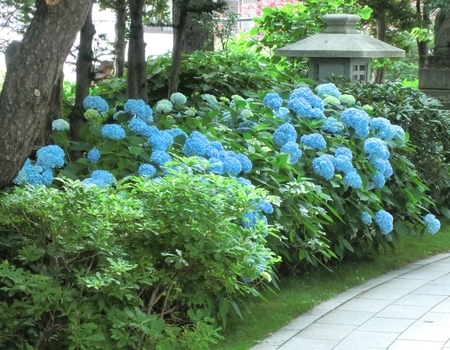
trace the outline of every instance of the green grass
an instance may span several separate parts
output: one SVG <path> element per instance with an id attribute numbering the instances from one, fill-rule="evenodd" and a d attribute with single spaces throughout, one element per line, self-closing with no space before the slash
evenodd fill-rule
<path id="1" fill-rule="evenodd" d="M 216 349 L 225 350 L 246 350 L 275 331 L 318 304 L 350 288 L 363 283 L 368 280 L 381 275 L 391 270 L 396 269 L 415 261 L 440 253 L 450 251 L 450 222 L 445 222 L 440 231 L 435 235 L 426 235 L 422 237 L 403 237 L 395 251 L 389 251 L 365 260 L 357 262 L 345 262 L 334 267 L 332 272 L 323 268 L 307 272 L 300 276 L 282 279 L 279 284 L 281 291 L 272 292 L 268 291 L 262 294 L 268 301 L 254 298 L 250 299 L 245 302 L 249 312 L 243 313 L 244 321 L 236 316 L 231 319 L 224 333 L 225 340 L 218 345 Z"/>

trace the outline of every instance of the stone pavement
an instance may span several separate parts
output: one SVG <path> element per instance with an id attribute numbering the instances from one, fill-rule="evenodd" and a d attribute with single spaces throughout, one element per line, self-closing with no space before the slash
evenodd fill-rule
<path id="1" fill-rule="evenodd" d="M 443 349 L 450 350 L 450 252 L 416 262 L 401 269 L 393 271 L 349 290 L 315 307 L 255 346 L 250 350 L 367 350 L 372 349 L 407 350 L 434 350 Z"/>

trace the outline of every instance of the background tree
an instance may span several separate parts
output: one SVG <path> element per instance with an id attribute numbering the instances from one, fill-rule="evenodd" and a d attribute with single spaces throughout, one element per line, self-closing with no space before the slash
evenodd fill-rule
<path id="1" fill-rule="evenodd" d="M 77 33 L 82 27 L 93 0 L 63 1 L 38 0 L 35 14 L 23 38 L 19 52 L 9 66 L 0 96 L 0 128 L 3 133 L 0 144 L 0 188 L 7 186 L 15 177 L 26 159 L 31 152 L 36 140 L 45 128 L 47 119 L 51 108 L 52 95 L 55 87 L 58 83 L 66 57 L 76 38 Z"/>

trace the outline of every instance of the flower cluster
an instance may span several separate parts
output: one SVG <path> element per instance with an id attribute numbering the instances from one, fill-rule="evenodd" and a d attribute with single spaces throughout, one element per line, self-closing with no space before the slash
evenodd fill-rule
<path id="1" fill-rule="evenodd" d="M 363 223 L 367 225 L 371 224 L 372 220 L 372 218 L 369 213 L 364 211 L 364 212 L 361 213 L 361 219 Z"/>
<path id="2" fill-rule="evenodd" d="M 429 233 L 432 234 L 434 234 L 440 230 L 441 224 L 439 220 L 432 214 L 427 214 L 423 219 L 424 222 L 426 226 L 425 230 Z"/>
<path id="3" fill-rule="evenodd" d="M 317 86 L 315 90 L 318 96 L 322 98 L 327 98 L 325 97 L 329 96 L 333 97 L 337 99 L 341 96 L 341 93 L 337 87 L 332 83 L 325 83 Z"/>
<path id="4" fill-rule="evenodd" d="M 278 111 L 281 106 L 282 106 L 283 102 L 282 98 L 276 93 L 268 93 L 264 98 L 262 102 L 263 105 L 275 111 Z"/>
<path id="5" fill-rule="evenodd" d="M 138 173 L 138 174 L 142 176 L 153 177 L 156 173 L 156 169 L 153 165 L 149 164 L 142 164 L 139 166 Z"/>
<path id="6" fill-rule="evenodd" d="M 36 156 L 37 156 L 37 160 L 36 164 L 45 168 L 51 168 L 49 169 L 59 168 L 63 167 L 64 163 L 65 154 L 61 147 L 57 145 L 50 145 L 41 148 L 37 151 Z"/>
<path id="7" fill-rule="evenodd" d="M 99 96 L 88 96 L 84 99 L 83 104 L 83 106 L 85 110 L 93 109 L 100 113 L 104 113 L 108 111 L 109 109 L 108 103 L 102 98 Z"/>
<path id="8" fill-rule="evenodd" d="M 113 174 L 112 175 L 109 171 L 103 170 L 97 170 L 93 171 L 90 178 L 87 178 L 82 181 L 85 185 L 92 186 L 97 186 L 101 188 L 109 187 L 109 186 L 113 185 L 116 181 L 116 180 Z"/>
<path id="9" fill-rule="evenodd" d="M 152 134 L 148 139 L 148 143 L 152 148 L 154 150 L 167 151 L 172 145 L 174 141 L 172 136 L 169 132 L 165 131 L 158 131 L 158 130 Z"/>
<path id="10" fill-rule="evenodd" d="M 129 99 L 124 105 L 124 111 L 132 116 L 135 116 L 142 119 L 143 120 L 147 123 L 152 123 L 153 121 L 153 114 L 152 110 L 148 104 L 147 104 L 141 99 L 135 100 L 137 99 Z"/>
<path id="11" fill-rule="evenodd" d="M 326 147 L 326 142 L 324 138 L 321 134 L 317 133 L 313 133 L 313 134 L 304 135 L 300 137 L 300 142 L 304 144 L 304 145 L 313 149 L 320 150 L 325 149 Z"/>
<path id="12" fill-rule="evenodd" d="M 295 142 L 297 137 L 297 133 L 294 127 L 289 123 L 284 123 L 276 129 L 272 137 L 276 145 L 280 147 L 289 142 Z"/>
<path id="13" fill-rule="evenodd" d="M 281 147 L 280 152 L 283 153 L 287 153 L 289 157 L 288 158 L 288 162 L 291 164 L 295 164 L 298 162 L 302 155 L 302 151 L 300 150 L 299 145 L 295 142 L 290 141 L 292 142 L 288 142 Z"/>
<path id="14" fill-rule="evenodd" d="M 171 102 L 176 105 L 185 105 L 187 101 L 187 99 L 185 95 L 179 92 L 176 92 L 171 94 L 170 99 Z"/>
<path id="15" fill-rule="evenodd" d="M 324 119 L 324 121 L 322 127 L 321 127 L 323 131 L 333 134 L 342 134 L 344 130 L 344 126 L 341 121 L 337 119 L 334 117 L 328 117 Z"/>
<path id="16" fill-rule="evenodd" d="M 168 113 L 173 110 L 173 106 L 172 102 L 166 99 L 165 99 L 158 101 L 158 102 L 155 108 L 157 112 L 164 113 Z"/>
<path id="17" fill-rule="evenodd" d="M 343 123 L 348 127 L 352 128 L 355 132 L 356 136 L 363 138 L 367 137 L 369 134 L 369 124 L 370 118 L 366 112 L 362 110 L 355 108 L 346 108 L 342 113 L 340 118 Z"/>
<path id="18" fill-rule="evenodd" d="M 33 165 L 30 159 L 27 159 L 25 162 L 16 178 L 13 181 L 15 184 L 20 185 L 27 183 L 33 186 L 42 185 L 50 185 L 53 181 L 53 173 L 51 169 L 43 167 L 39 165 Z"/>
<path id="19" fill-rule="evenodd" d="M 389 233 L 393 230 L 393 217 L 391 214 L 384 210 L 379 210 L 375 215 L 375 222 L 379 228 L 381 233 L 385 235 Z"/>
<path id="20" fill-rule="evenodd" d="M 329 180 L 333 177 L 335 169 L 332 161 L 328 155 L 323 155 L 314 159 L 312 163 L 314 172 L 325 179 L 325 180 Z"/>
<path id="21" fill-rule="evenodd" d="M 70 129 L 70 125 L 69 124 L 66 120 L 62 119 L 57 119 L 52 121 L 52 130 L 61 131 L 66 131 Z"/>
<path id="22" fill-rule="evenodd" d="M 90 150 L 87 155 L 87 159 L 91 162 L 93 163 L 97 163 L 100 159 L 101 155 L 100 151 L 98 149 L 94 148 L 95 149 Z"/>
<path id="23" fill-rule="evenodd" d="M 139 135 L 149 138 L 156 132 L 159 130 L 154 126 L 151 126 L 146 123 L 143 119 L 137 117 L 133 117 L 128 124 L 128 128 L 133 132 Z"/>
<path id="24" fill-rule="evenodd" d="M 120 125 L 116 124 L 106 124 L 102 127 L 101 132 L 101 134 L 104 138 L 114 140 L 120 140 L 124 138 L 125 138 L 125 131 Z"/>

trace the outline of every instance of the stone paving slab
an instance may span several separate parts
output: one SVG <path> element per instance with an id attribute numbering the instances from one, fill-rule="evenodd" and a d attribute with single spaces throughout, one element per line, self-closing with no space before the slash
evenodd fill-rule
<path id="1" fill-rule="evenodd" d="M 414 263 L 376 278 L 340 294 L 333 298 L 320 304 L 256 345 L 251 350 L 367 350 L 373 349 L 406 350 L 450 350 L 450 253 L 444 253 Z"/>

